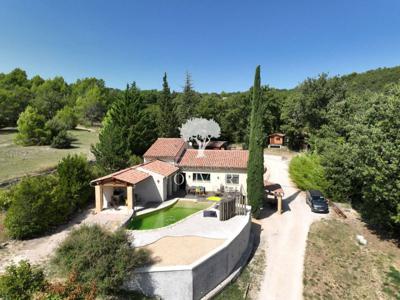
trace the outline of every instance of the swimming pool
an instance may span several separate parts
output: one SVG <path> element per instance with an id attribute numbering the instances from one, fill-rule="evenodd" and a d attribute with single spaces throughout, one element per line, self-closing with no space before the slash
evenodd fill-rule
<path id="1" fill-rule="evenodd" d="M 173 205 L 157 211 L 135 217 L 133 217 L 127 226 L 128 229 L 137 230 L 142 230 L 159 228 L 167 226 L 177 222 L 183 219 L 192 214 L 210 207 L 211 204 L 206 202 L 198 202 L 190 201 L 180 200 Z"/>

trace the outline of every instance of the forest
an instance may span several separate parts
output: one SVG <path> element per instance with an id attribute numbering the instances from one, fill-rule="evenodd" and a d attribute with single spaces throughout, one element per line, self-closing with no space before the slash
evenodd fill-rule
<path id="1" fill-rule="evenodd" d="M 351 203 L 370 224 L 389 233 L 400 233 L 400 225 L 400 148 L 400 67 L 375 69 L 364 73 L 354 73 L 343 76 L 330 76 L 324 73 L 312 78 L 308 78 L 293 89 L 284 90 L 266 86 L 261 87 L 261 103 L 266 143 L 268 134 L 277 131 L 285 132 L 288 146 L 294 150 L 308 149 L 308 159 L 318 166 L 320 182 L 316 184 L 332 199 Z M 22 69 L 15 69 L 8 74 L 0 73 L 0 128 L 17 127 L 19 132 L 15 142 L 22 145 L 50 145 L 56 148 L 70 147 L 70 138 L 67 131 L 80 124 L 86 126 L 102 126 L 98 143 L 91 148 L 104 171 L 112 171 L 140 161 L 140 157 L 151 143 L 159 136 L 168 137 L 178 136 L 178 127 L 191 117 L 201 117 L 217 121 L 221 128 L 221 138 L 232 143 L 241 143 L 247 148 L 249 136 L 249 121 L 251 110 L 252 88 L 242 92 L 202 93 L 196 92 L 190 73 L 185 75 L 183 91 L 170 91 L 167 74 L 160 78 L 160 90 L 140 90 L 133 81 L 123 90 L 107 87 L 103 79 L 84 78 L 68 84 L 61 76 L 50 79 L 44 79 L 37 75 L 30 78 Z"/>

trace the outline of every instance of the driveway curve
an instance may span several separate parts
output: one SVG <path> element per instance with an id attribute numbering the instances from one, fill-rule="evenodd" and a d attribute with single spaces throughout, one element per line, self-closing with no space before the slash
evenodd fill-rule
<path id="1" fill-rule="evenodd" d="M 280 183 L 284 191 L 283 212 L 281 215 L 277 214 L 276 210 L 268 209 L 263 213 L 263 218 L 259 221 L 262 227 L 261 240 L 261 246 L 266 248 L 267 261 L 263 280 L 261 284 L 258 299 L 266 300 L 283 299 L 287 300 L 303 298 L 303 276 L 304 258 L 308 233 L 311 223 L 324 217 L 324 215 L 315 214 L 311 212 L 305 201 L 305 193 L 298 190 L 289 177 L 288 170 L 289 160 L 285 159 L 280 156 L 265 155 L 264 160 L 268 171 L 264 176 L 271 182 Z"/>

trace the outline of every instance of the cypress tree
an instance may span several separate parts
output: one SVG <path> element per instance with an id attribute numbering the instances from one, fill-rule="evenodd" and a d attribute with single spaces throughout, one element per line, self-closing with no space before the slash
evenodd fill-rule
<path id="1" fill-rule="evenodd" d="M 257 66 L 255 74 L 251 114 L 250 125 L 249 152 L 247 186 L 247 196 L 252 207 L 252 212 L 255 217 L 258 217 L 261 209 L 264 196 L 264 185 L 263 181 L 264 165 L 263 146 L 264 140 L 264 134 L 262 110 L 262 95 L 260 73 L 260 66 Z"/>
<path id="2" fill-rule="evenodd" d="M 168 74 L 164 73 L 163 80 L 163 87 L 161 96 L 159 104 L 161 113 L 160 112 L 159 127 L 159 133 L 161 137 L 174 137 L 178 136 L 178 129 L 177 131 L 178 126 L 177 121 L 175 110 L 175 106 L 173 101 L 167 79 L 167 75 Z"/>

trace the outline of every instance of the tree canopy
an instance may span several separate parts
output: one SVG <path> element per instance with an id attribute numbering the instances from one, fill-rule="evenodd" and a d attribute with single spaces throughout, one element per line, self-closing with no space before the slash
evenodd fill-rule
<path id="1" fill-rule="evenodd" d="M 99 142 L 92 149 L 98 163 L 107 171 L 115 171 L 127 167 L 130 159 L 132 155 L 142 155 L 153 142 L 156 138 L 156 125 L 144 103 L 139 90 L 134 83 L 127 86 L 125 93 L 123 97 L 114 102 L 103 121 L 103 126 L 99 135 Z"/>

